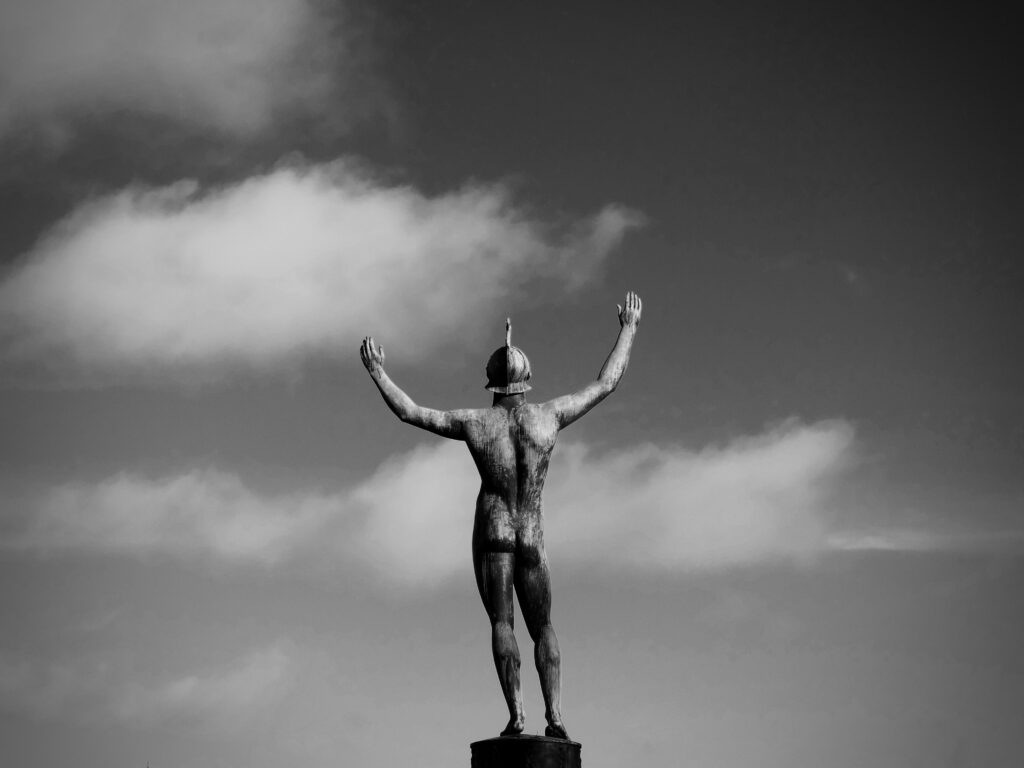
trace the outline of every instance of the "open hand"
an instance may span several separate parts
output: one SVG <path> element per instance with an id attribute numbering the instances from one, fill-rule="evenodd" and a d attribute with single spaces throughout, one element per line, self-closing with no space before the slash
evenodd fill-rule
<path id="1" fill-rule="evenodd" d="M 629 325 L 636 327 L 640 320 L 642 309 L 642 302 L 639 296 L 633 292 L 627 292 L 625 300 L 625 307 L 617 304 L 619 322 L 622 327 Z"/>
<path id="2" fill-rule="evenodd" d="M 385 357 L 383 347 L 376 346 L 372 337 L 365 337 L 360 347 L 360 356 L 363 363 L 366 368 L 371 375 L 379 374 L 383 369 Z"/>

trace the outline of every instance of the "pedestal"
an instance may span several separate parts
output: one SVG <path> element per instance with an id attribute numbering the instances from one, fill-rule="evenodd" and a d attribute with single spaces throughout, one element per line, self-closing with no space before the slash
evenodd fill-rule
<path id="1" fill-rule="evenodd" d="M 581 744 L 571 741 L 541 736 L 520 735 L 498 737 L 471 743 L 471 768 L 581 768 Z"/>

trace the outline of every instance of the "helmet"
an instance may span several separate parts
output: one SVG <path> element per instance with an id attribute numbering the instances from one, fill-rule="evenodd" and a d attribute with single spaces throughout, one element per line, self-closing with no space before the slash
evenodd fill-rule
<path id="1" fill-rule="evenodd" d="M 511 345 L 511 324 L 510 319 L 506 319 L 506 338 L 505 345 L 499 348 L 491 355 L 486 367 L 487 382 L 486 389 L 499 394 L 513 394 L 524 393 L 532 388 L 527 382 L 531 377 L 530 363 L 524 352 L 520 349 Z"/>

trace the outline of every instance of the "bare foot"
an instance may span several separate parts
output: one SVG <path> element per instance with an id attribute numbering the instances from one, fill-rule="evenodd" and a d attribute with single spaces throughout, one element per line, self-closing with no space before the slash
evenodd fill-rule
<path id="1" fill-rule="evenodd" d="M 525 719 L 523 715 L 519 715 L 519 716 L 511 718 L 505 729 L 501 732 L 500 736 L 512 736 L 519 735 L 523 732 L 525 725 Z"/>
<path id="2" fill-rule="evenodd" d="M 549 723 L 545 730 L 545 736 L 552 738 L 558 738 L 568 740 L 568 735 L 563 725 L 560 720 L 549 720 Z"/>

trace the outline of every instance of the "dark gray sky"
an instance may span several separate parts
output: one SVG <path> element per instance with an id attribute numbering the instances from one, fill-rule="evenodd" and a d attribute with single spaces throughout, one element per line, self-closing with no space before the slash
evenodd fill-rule
<path id="1" fill-rule="evenodd" d="M 627 289 L 644 297 L 644 317 L 630 368 L 617 394 L 562 437 L 546 496 L 557 627 L 563 650 L 566 724 L 591 766 L 674 761 L 683 748 L 694 766 L 1000 765 L 1024 752 L 1014 715 L 1024 709 L 1019 594 L 1024 580 L 1024 366 L 1021 362 L 1021 114 L 1012 26 L 995 12 L 943 16 L 906 6 L 834 8 L 717 3 L 637 9 L 619 4 L 376 4 L 249 1 L 53 0 L 0 7 L 0 501 L 0 606 L 8 618 L 0 645 L 0 756 L 14 764 L 201 766 L 460 761 L 469 741 L 494 734 L 505 722 L 467 552 L 476 479 L 466 451 L 394 421 L 358 363 L 357 341 L 369 332 L 388 350 L 388 369 L 418 402 L 441 407 L 485 406 L 483 367 L 511 314 L 515 341 L 531 357 L 537 401 L 580 387 L 596 374 L 618 331 L 613 308 Z M 534 673 L 524 661 L 529 731 L 544 722 Z"/>

